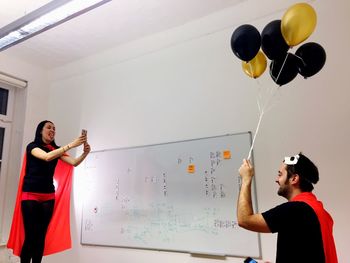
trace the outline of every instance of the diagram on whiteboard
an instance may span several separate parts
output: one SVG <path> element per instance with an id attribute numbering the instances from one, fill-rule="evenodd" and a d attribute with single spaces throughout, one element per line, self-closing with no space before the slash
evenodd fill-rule
<path id="1" fill-rule="evenodd" d="M 86 158 L 84 174 L 87 195 L 84 197 L 81 240 L 82 244 L 126 247 L 226 255 L 260 256 L 259 235 L 239 228 L 236 219 L 236 204 L 239 191 L 238 170 L 250 147 L 250 133 L 242 133 L 208 138 L 153 145 L 93 152 Z"/>

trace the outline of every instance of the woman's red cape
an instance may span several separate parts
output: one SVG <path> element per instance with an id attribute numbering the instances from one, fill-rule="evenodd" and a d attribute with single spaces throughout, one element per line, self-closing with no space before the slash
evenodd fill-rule
<path id="1" fill-rule="evenodd" d="M 47 255 L 63 251 L 67 249 L 71 248 L 70 223 L 70 197 L 72 181 L 73 166 L 70 165 L 60 160 L 58 160 L 54 175 L 57 186 L 55 197 L 55 205 L 53 215 L 47 233 L 45 242 L 44 255 Z M 16 201 L 9 238 L 7 245 L 8 248 L 12 249 L 14 255 L 20 256 L 25 234 L 21 209 L 21 199 L 23 180 L 25 174 L 26 160 L 26 155 L 24 155 Z"/>
<path id="2" fill-rule="evenodd" d="M 292 201 L 301 201 L 306 203 L 313 208 L 318 218 L 320 223 L 323 243 L 323 245 L 326 263 L 338 263 L 335 244 L 333 237 L 333 220 L 329 213 L 323 208 L 322 202 L 318 201 L 315 195 L 310 192 L 304 192 L 299 194 L 292 199 Z"/>

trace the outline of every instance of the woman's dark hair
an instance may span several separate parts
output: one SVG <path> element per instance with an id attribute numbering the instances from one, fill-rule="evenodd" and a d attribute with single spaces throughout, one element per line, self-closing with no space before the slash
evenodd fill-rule
<path id="1" fill-rule="evenodd" d="M 47 122 L 48 124 L 48 122 L 53 124 L 53 122 L 48 120 L 44 120 L 39 123 L 36 129 L 34 141 L 35 143 L 43 145 L 44 144 L 45 144 L 42 140 L 42 133 L 43 127 L 44 127 Z M 57 148 L 58 148 L 54 140 L 49 144 Z"/>
<path id="2" fill-rule="evenodd" d="M 296 164 L 292 165 L 287 165 L 287 178 L 289 178 L 294 174 L 298 174 L 300 179 L 300 189 L 304 192 L 310 192 L 314 189 L 313 184 L 316 184 L 319 180 L 319 174 L 317 166 L 308 158 L 304 155 L 301 153 L 299 153 L 299 158 Z"/>

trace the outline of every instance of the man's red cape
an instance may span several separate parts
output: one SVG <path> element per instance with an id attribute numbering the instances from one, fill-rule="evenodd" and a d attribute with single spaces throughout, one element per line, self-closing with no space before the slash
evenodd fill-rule
<path id="1" fill-rule="evenodd" d="M 71 248 L 70 223 L 70 195 L 71 191 L 73 167 L 59 159 L 54 174 L 54 178 L 57 183 L 57 187 L 55 197 L 55 205 L 53 215 L 47 233 L 45 242 L 44 255 L 47 255 L 63 251 L 67 249 Z M 23 180 L 25 174 L 26 160 L 26 155 L 24 155 L 16 201 L 16 203 L 7 247 L 13 250 L 14 255 L 20 256 L 21 251 L 25 235 L 21 207 L 21 199 Z"/>
<path id="2" fill-rule="evenodd" d="M 322 202 L 318 201 L 315 195 L 310 192 L 304 192 L 294 197 L 291 201 L 301 201 L 307 203 L 311 207 L 312 207 L 316 214 L 320 223 L 323 242 L 323 245 L 325 257 L 325 263 L 338 263 L 335 244 L 333 237 L 333 220 L 329 213 L 323 208 Z"/>

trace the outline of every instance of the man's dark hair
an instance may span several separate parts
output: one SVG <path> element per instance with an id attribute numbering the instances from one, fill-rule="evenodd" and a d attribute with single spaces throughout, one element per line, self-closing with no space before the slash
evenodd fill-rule
<path id="1" fill-rule="evenodd" d="M 304 155 L 301 153 L 299 153 L 299 158 L 296 164 L 292 165 L 287 165 L 286 169 L 287 171 L 287 178 L 289 178 L 294 174 L 298 174 L 300 179 L 300 188 L 302 192 L 311 192 L 314 188 L 313 184 L 316 184 L 319 180 L 319 174 L 317 166 L 308 158 Z"/>

